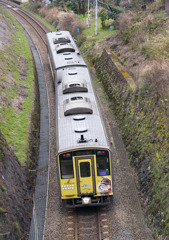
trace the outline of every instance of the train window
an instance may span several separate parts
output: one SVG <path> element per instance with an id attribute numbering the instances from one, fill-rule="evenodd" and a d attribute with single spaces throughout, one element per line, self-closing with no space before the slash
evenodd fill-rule
<path id="1" fill-rule="evenodd" d="M 81 162 L 80 165 L 80 171 L 81 177 L 90 177 L 91 176 L 90 171 L 90 163 L 88 162 Z"/>
<path id="2" fill-rule="evenodd" d="M 61 179 L 69 179 L 74 178 L 73 163 L 72 157 L 71 159 L 62 159 L 61 158 L 60 163 Z"/>
<path id="3" fill-rule="evenodd" d="M 110 165 L 109 161 L 108 152 L 106 151 L 97 151 L 96 157 L 97 167 L 97 175 L 100 176 L 110 175 Z"/>

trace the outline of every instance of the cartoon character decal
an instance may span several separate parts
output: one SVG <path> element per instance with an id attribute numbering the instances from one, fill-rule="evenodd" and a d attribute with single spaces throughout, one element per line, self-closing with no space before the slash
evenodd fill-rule
<path id="1" fill-rule="evenodd" d="M 105 193 L 103 194 L 107 193 L 111 193 L 112 191 L 112 183 L 111 179 L 107 177 L 103 177 L 99 183 L 97 187 L 97 188 L 100 193 Z"/>

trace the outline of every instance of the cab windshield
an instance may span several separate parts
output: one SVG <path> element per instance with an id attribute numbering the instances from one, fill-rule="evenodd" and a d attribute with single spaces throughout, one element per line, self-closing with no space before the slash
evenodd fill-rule
<path id="1" fill-rule="evenodd" d="M 98 152 L 100 151 L 98 151 L 96 157 L 97 169 L 97 175 L 99 176 L 103 176 L 110 175 L 110 169 L 109 156 L 108 152 L 103 151 L 101 151 L 106 153 L 104 154 L 99 154 Z"/>
<path id="2" fill-rule="evenodd" d="M 60 164 L 61 178 L 64 179 L 69 179 L 74 178 L 73 165 L 73 160 L 71 159 L 65 159 L 63 160 L 64 159 L 60 160 Z"/>

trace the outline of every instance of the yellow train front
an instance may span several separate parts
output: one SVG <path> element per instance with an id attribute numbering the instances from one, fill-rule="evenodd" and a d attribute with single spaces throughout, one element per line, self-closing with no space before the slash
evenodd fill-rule
<path id="1" fill-rule="evenodd" d="M 58 158 L 59 174 L 60 180 L 61 196 L 62 202 L 64 207 L 74 207 L 93 206 L 110 204 L 113 199 L 112 181 L 111 158 L 111 152 L 107 149 L 99 149 L 82 149 L 59 153 Z"/>

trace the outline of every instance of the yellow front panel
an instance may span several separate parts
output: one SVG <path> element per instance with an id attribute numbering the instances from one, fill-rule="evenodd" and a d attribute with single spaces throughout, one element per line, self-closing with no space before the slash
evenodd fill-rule
<path id="1" fill-rule="evenodd" d="M 72 178 L 66 179 L 61 179 L 61 174 L 60 169 L 59 167 L 61 194 L 61 199 L 81 198 L 81 194 L 83 195 L 92 194 L 95 189 L 96 193 L 95 197 L 96 196 L 113 195 L 112 188 L 111 166 L 111 160 L 110 163 L 110 170 L 108 175 L 107 173 L 109 172 L 105 172 L 104 173 L 105 169 L 101 173 L 99 170 L 99 166 L 96 157 L 96 155 L 90 155 L 86 156 L 82 156 L 74 157 L 72 158 L 73 162 L 73 168 L 74 174 Z M 83 163 L 88 165 L 89 170 L 90 174 L 86 178 L 85 174 L 84 176 L 80 175 L 84 173 L 81 172 L 81 163 L 83 166 Z M 95 175 L 95 179 L 93 183 L 93 174 Z M 109 154 L 109 159 L 111 159 L 110 152 Z M 92 170 L 92 168 L 94 170 L 94 174 Z M 97 176 L 100 175 L 102 176 Z"/>
<path id="2" fill-rule="evenodd" d="M 79 176 L 79 182 L 80 190 L 80 194 L 89 194 L 93 193 L 93 183 L 91 167 L 92 167 L 91 159 L 84 159 L 82 160 L 78 160 Z M 85 166 L 89 168 L 87 169 L 85 169 Z M 84 177 L 83 175 L 84 173 Z"/>
<path id="3" fill-rule="evenodd" d="M 105 195 L 113 195 L 112 188 L 112 179 L 111 175 L 102 176 L 98 176 L 97 174 L 97 170 L 96 157 L 95 158 L 95 173 L 96 179 L 95 177 L 96 187 L 96 193 L 98 196 Z M 110 174 L 111 172 L 111 160 L 110 162 Z"/>
<path id="4" fill-rule="evenodd" d="M 60 182 L 61 194 L 61 198 L 64 199 L 76 198 L 78 197 L 77 188 L 76 171 L 75 162 L 73 158 L 73 165 L 74 177 L 69 179 L 61 179 L 61 177 L 60 166 L 59 168 Z"/>
<path id="5" fill-rule="evenodd" d="M 63 199 L 68 198 L 77 197 L 77 191 L 76 180 L 74 179 L 61 179 L 61 194 L 62 198 L 65 198 Z"/>
<path id="6" fill-rule="evenodd" d="M 110 195 L 114 194 L 112 192 L 112 183 L 111 176 L 97 176 L 96 179 L 96 191 L 97 195 L 102 195 L 107 194 L 105 195 Z"/>

